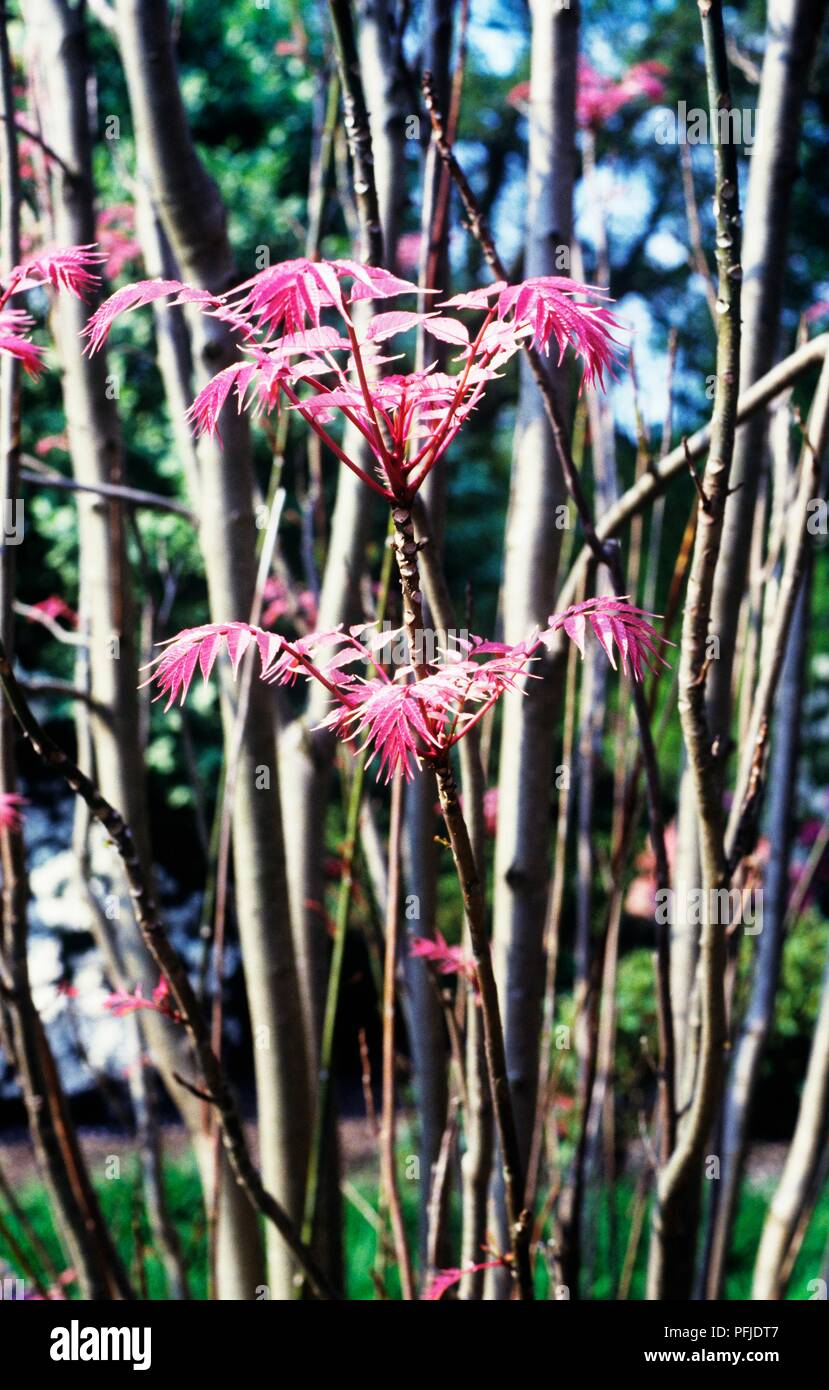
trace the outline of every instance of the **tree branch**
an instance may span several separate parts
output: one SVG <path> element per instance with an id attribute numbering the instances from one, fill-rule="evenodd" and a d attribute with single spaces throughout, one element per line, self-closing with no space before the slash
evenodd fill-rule
<path id="1" fill-rule="evenodd" d="M 169 986 L 192 1044 L 209 1094 L 217 1108 L 228 1159 L 236 1178 L 255 1210 L 272 1222 L 288 1246 L 314 1295 L 323 1300 L 337 1297 L 310 1250 L 304 1245 L 287 1213 L 263 1185 L 250 1156 L 237 1107 L 211 1045 L 210 1032 L 181 958 L 167 937 L 158 910 L 144 875 L 130 829 L 119 813 L 101 795 L 93 783 L 44 732 L 29 707 L 0 642 L 0 681 L 7 701 L 25 737 L 41 760 L 61 775 L 73 792 L 84 799 L 91 813 L 112 840 L 123 863 L 140 931 L 146 947 Z"/>

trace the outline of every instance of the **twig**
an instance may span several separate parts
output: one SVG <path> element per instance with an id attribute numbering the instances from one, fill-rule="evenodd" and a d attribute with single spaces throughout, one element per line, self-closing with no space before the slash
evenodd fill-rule
<path id="1" fill-rule="evenodd" d="M 826 358 L 816 390 L 810 418 L 810 431 L 814 446 L 805 435 L 797 496 L 788 527 L 792 539 L 787 551 L 766 657 L 756 690 L 726 834 L 726 849 L 731 873 L 746 847 L 746 836 L 756 813 L 756 782 L 765 760 L 766 735 L 784 659 L 794 609 L 808 563 L 810 540 L 807 525 L 813 500 L 819 496 L 821 488 L 821 461 L 829 433 L 829 357 Z"/>
<path id="2" fill-rule="evenodd" d="M 486 909 L 481 881 L 459 798 L 448 749 L 431 759 L 437 782 L 439 798 L 464 903 L 465 917 L 475 962 L 480 995 L 487 1069 L 501 1147 L 502 1167 L 514 1273 L 521 1299 L 532 1301 L 534 1295 L 529 1254 L 530 1214 L 524 1207 L 524 1179 L 506 1063 L 504 1036 L 490 947 L 486 927 Z M 411 511 L 401 504 L 391 512 L 395 527 L 395 545 L 403 599 L 404 623 L 416 679 L 424 679 L 429 667 L 418 659 L 424 627 L 417 548 Z"/>
<path id="3" fill-rule="evenodd" d="M 702 239 L 693 176 L 693 168 L 690 148 L 684 141 L 680 141 L 679 146 L 683 191 L 691 246 L 691 264 L 702 280 L 713 322 L 717 323 L 716 293 Z"/>
<path id="4" fill-rule="evenodd" d="M 696 490 L 701 508 L 704 512 L 709 513 L 711 508 L 711 504 L 705 492 L 697 473 L 689 451 L 687 437 L 683 436 L 682 445 L 689 474 Z"/>
<path id="5" fill-rule="evenodd" d="M 234 803 L 253 678 L 253 664 L 250 653 L 243 668 L 227 751 L 220 807 L 216 868 L 213 931 L 214 990 L 211 1013 L 211 1047 L 220 1062 L 222 1053 L 224 954 L 227 897 Z M 269 572 L 284 502 L 284 490 L 280 490 L 276 497 L 269 497 L 268 522 L 260 555 L 249 617 L 250 625 L 257 625 L 261 616 L 264 590 Z M 211 1286 L 216 1287 L 217 1248 L 221 1184 L 219 1133 L 217 1128 L 215 1138 L 212 1192 L 210 1198 L 208 1217 L 209 1274 Z"/>
<path id="6" fill-rule="evenodd" d="M 350 0 L 328 0 L 342 94 L 346 134 L 353 164 L 353 184 L 360 226 L 361 258 L 366 265 L 381 265 L 383 260 L 383 235 L 374 173 L 371 131 L 362 80 Z"/>
<path id="7" fill-rule="evenodd" d="M 82 647 L 87 646 L 87 638 L 60 625 L 51 615 L 35 605 L 29 605 L 17 600 L 12 605 L 14 612 L 27 620 L 41 624 L 59 641 L 71 646 Z"/>
<path id="8" fill-rule="evenodd" d="M 84 492 L 122 499 L 138 507 L 145 507 L 160 511 L 171 512 L 182 517 L 196 527 L 199 523 L 197 517 L 185 504 L 158 494 L 117 484 L 99 482 L 95 484 L 82 483 L 46 468 L 32 467 L 30 459 L 30 466 L 21 469 L 20 476 L 22 481 L 36 485 L 78 492 Z"/>
<path id="9" fill-rule="evenodd" d="M 64 177 L 68 182 L 76 184 L 82 182 L 82 176 L 69 167 L 66 163 L 44 139 L 40 134 L 29 127 L 16 116 L 13 122 L 15 130 L 40 147 L 47 156 L 51 160 L 60 168 Z M 7 122 L 9 118 L 5 113 L 0 113 L 0 120 Z"/>

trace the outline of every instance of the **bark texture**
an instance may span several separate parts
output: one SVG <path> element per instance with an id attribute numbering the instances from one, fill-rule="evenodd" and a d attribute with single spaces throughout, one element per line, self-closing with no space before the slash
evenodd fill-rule
<path id="1" fill-rule="evenodd" d="M 514 1099 L 520 1151 L 526 1166 L 532 1132 L 538 1072 L 538 1041 L 543 980 L 543 942 L 552 829 L 553 717 L 555 688 L 548 674 L 544 680 L 527 682 L 527 694 L 506 694 L 503 702 L 493 920 L 494 959 L 505 1024 L 508 1072 Z M 553 0 L 536 0 L 532 5 L 531 89 L 524 275 L 560 274 L 559 247 L 569 248 L 572 232 L 572 201 L 575 170 L 575 92 L 579 5 L 563 9 Z M 540 393 L 526 362 L 522 358 L 519 415 L 515 438 L 505 545 L 503 600 L 504 641 L 518 642 L 553 612 L 561 537 L 559 509 L 566 500 L 564 482 Z M 507 1284 L 500 1276 L 496 1281 L 505 1292 Z"/>
<path id="2" fill-rule="evenodd" d="M 295 1220 L 301 1217 L 309 1115 L 308 1077 L 285 873 L 270 691 L 254 680 L 241 744 L 233 819 L 233 858 L 236 907 L 253 1035 L 261 1161 L 264 1183 Z M 216 186 L 204 170 L 193 145 L 181 97 L 165 0 L 120 0 L 116 7 L 119 45 L 125 70 L 140 169 L 148 181 L 152 202 L 183 278 L 201 288 L 223 293 L 236 279 L 224 210 Z M 210 611 L 214 622 L 249 618 L 254 593 L 256 540 L 253 506 L 253 475 L 247 420 L 231 408 L 222 419 L 222 441 L 204 441 L 199 448 L 201 542 L 207 574 Z M 219 322 L 195 315 L 190 320 L 195 389 L 238 355 L 231 335 Z M 273 1298 L 291 1297 L 294 1266 L 282 1241 L 268 1231 L 268 1283 Z M 222 690 L 222 715 L 226 749 L 232 746 L 237 695 L 226 672 Z M 255 1249 L 255 1236 L 243 1239 Z"/>

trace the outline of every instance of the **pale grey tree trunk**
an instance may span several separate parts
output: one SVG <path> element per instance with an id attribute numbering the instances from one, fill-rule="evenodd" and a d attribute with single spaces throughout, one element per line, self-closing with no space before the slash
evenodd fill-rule
<path id="1" fill-rule="evenodd" d="M 308 1144 L 308 1075 L 285 873 L 271 691 L 254 680 L 241 742 L 232 825 L 235 899 L 253 1037 L 261 1164 L 264 1184 L 295 1219 L 301 1217 Z M 184 279 L 215 294 L 227 289 L 236 277 L 224 210 L 216 187 L 203 168 L 193 145 L 180 93 L 166 0 L 119 0 L 116 9 L 118 39 L 127 81 L 139 168 L 148 180 L 152 201 Z M 210 610 L 213 621 L 247 620 L 254 594 L 256 534 L 253 510 L 253 474 L 247 420 L 231 408 L 222 420 L 222 441 L 204 441 L 199 450 L 201 541 L 207 574 Z M 198 387 L 239 354 L 231 337 L 221 323 L 194 314 L 190 320 L 195 383 Z M 275 1230 L 267 1231 L 268 1279 L 271 1298 L 290 1298 L 293 1291 L 293 1263 Z M 222 689 L 222 717 L 226 750 L 233 746 L 236 701 L 234 686 L 225 671 Z"/>
<path id="2" fill-rule="evenodd" d="M 181 465 L 192 506 L 198 516 L 200 499 L 198 445 L 186 415 L 192 401 L 192 362 L 187 324 L 182 308 L 170 306 L 162 299 L 152 305 L 155 324 L 155 336 L 159 367 L 170 416 L 170 425 L 177 458 Z M 135 179 L 135 195 L 136 225 L 147 276 L 151 278 L 180 278 L 180 270 L 173 257 L 168 240 L 153 202 L 149 184 L 139 170 Z"/>
<path id="3" fill-rule="evenodd" d="M 0 920 L 0 1015 L 0 1040 L 10 1070 L 16 1073 L 27 1114 L 35 1158 L 62 1245 L 75 1270 L 79 1288 L 85 1298 L 109 1298 L 129 1294 L 126 1278 L 111 1247 L 77 1142 L 46 1034 L 31 996 L 28 971 L 28 885 L 23 832 L 6 825 L 0 831 L 0 858 L 2 862 L 2 916 Z M 13 77 L 6 14 L 0 17 L 0 275 L 6 276 L 19 261 L 21 195 L 14 113 Z M 3 497 L 16 507 L 19 499 L 20 362 L 5 352 L 0 359 L 0 485 Z M 14 608 L 17 544 L 27 536 L 24 511 L 22 536 L 4 537 L 0 550 L 0 636 L 8 661 L 14 661 Z M 15 725 L 6 700 L 0 708 L 0 790 L 5 796 L 17 793 Z"/>
<path id="4" fill-rule="evenodd" d="M 549 857 L 552 837 L 553 727 L 555 688 L 550 677 L 527 682 L 527 693 L 504 696 L 499 773 L 499 805 L 496 843 L 493 930 L 494 961 L 504 1020 L 508 1068 L 522 1159 L 526 1165 L 532 1133 L 538 1072 L 538 1042 L 543 981 L 543 943 Z M 533 0 L 532 13 L 530 125 L 526 207 L 525 277 L 561 273 L 560 247 L 569 248 L 572 237 L 572 201 L 575 172 L 575 92 L 579 5 L 563 10 L 555 0 Z M 503 601 L 504 640 L 512 643 L 526 637 L 536 624 L 544 624 L 553 610 L 561 536 L 558 508 L 567 501 L 564 484 L 541 398 L 528 366 L 522 359 L 519 413 L 515 439 L 505 546 Z"/>

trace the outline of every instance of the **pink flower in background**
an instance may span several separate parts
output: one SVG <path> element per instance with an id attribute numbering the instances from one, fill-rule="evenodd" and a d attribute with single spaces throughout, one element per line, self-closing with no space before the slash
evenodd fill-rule
<path id="1" fill-rule="evenodd" d="M 312 628 L 316 626 L 318 614 L 317 598 L 311 590 L 305 589 L 294 593 L 284 579 L 280 576 L 272 575 L 266 582 L 263 595 L 266 602 L 262 615 L 262 624 L 266 627 L 270 627 L 282 617 L 300 618 Z"/>
<path id="2" fill-rule="evenodd" d="M 497 829 L 499 791 L 498 786 L 485 789 L 483 801 L 484 825 L 486 834 L 491 837 L 495 836 Z"/>
<path id="3" fill-rule="evenodd" d="M 401 268 L 413 271 L 417 271 L 419 267 L 423 241 L 422 232 L 408 232 L 403 234 L 398 238 L 396 250 L 396 259 Z"/>
<path id="4" fill-rule="evenodd" d="M 440 931 L 436 931 L 434 939 L 416 936 L 411 938 L 410 955 L 415 958 L 421 958 L 433 963 L 441 974 L 457 974 L 467 979 L 470 983 L 475 984 L 477 979 L 474 961 L 460 946 L 449 946 Z"/>
<path id="5" fill-rule="evenodd" d="M 121 1017 L 142 1010 L 149 1010 L 165 1016 L 176 1022 L 181 1022 L 181 1016 L 175 1008 L 172 1002 L 167 981 L 162 978 L 152 991 L 152 995 L 149 999 L 144 996 L 141 984 L 137 985 L 132 993 L 122 990 L 116 990 L 104 1000 L 104 1008 L 108 1010 L 113 1017 Z"/>
<path id="6" fill-rule="evenodd" d="M 598 129 L 614 116 L 629 102 L 643 98 L 652 101 L 659 101 L 664 93 L 665 87 L 659 75 L 667 72 L 665 65 L 654 61 L 642 62 L 631 67 L 618 82 L 598 72 L 584 59 L 580 57 L 578 67 L 577 120 L 582 127 Z"/>
<path id="7" fill-rule="evenodd" d="M 20 179 L 28 179 L 33 178 L 34 174 L 33 154 L 36 148 L 35 142 L 19 134 L 17 146 Z"/>
<path id="8" fill-rule="evenodd" d="M 658 101 L 664 96 L 665 84 L 661 79 L 668 71 L 666 65 L 652 59 L 633 65 L 618 82 L 600 73 L 581 55 L 578 60 L 578 80 L 576 104 L 576 119 L 581 128 L 598 129 L 630 102 L 640 99 Z M 530 83 L 526 81 L 516 85 L 507 95 L 507 102 L 521 110 L 529 103 L 531 95 Z"/>
<path id="9" fill-rule="evenodd" d="M 811 305 L 803 314 L 803 320 L 810 324 L 819 320 L 829 313 L 829 300 L 820 300 Z"/>
<path id="10" fill-rule="evenodd" d="M 127 264 L 141 260 L 141 246 L 135 235 L 135 209 L 130 203 L 121 203 L 99 210 L 96 220 L 96 233 L 98 244 L 104 257 L 104 273 L 110 281 L 117 279 Z"/>
<path id="11" fill-rule="evenodd" d="M 28 804 L 27 800 L 22 795 L 15 793 L 0 793 L 0 828 L 16 831 L 22 830 L 24 818 L 21 808 Z"/>
<path id="12" fill-rule="evenodd" d="M 52 595 L 32 605 L 33 610 L 42 613 L 47 617 L 55 620 L 62 619 L 70 626 L 76 628 L 78 624 L 78 615 L 60 596 Z"/>
<path id="13" fill-rule="evenodd" d="M 68 437 L 66 432 L 44 436 L 35 443 L 35 453 L 40 457 L 45 457 L 51 452 L 57 450 L 68 452 Z"/>

